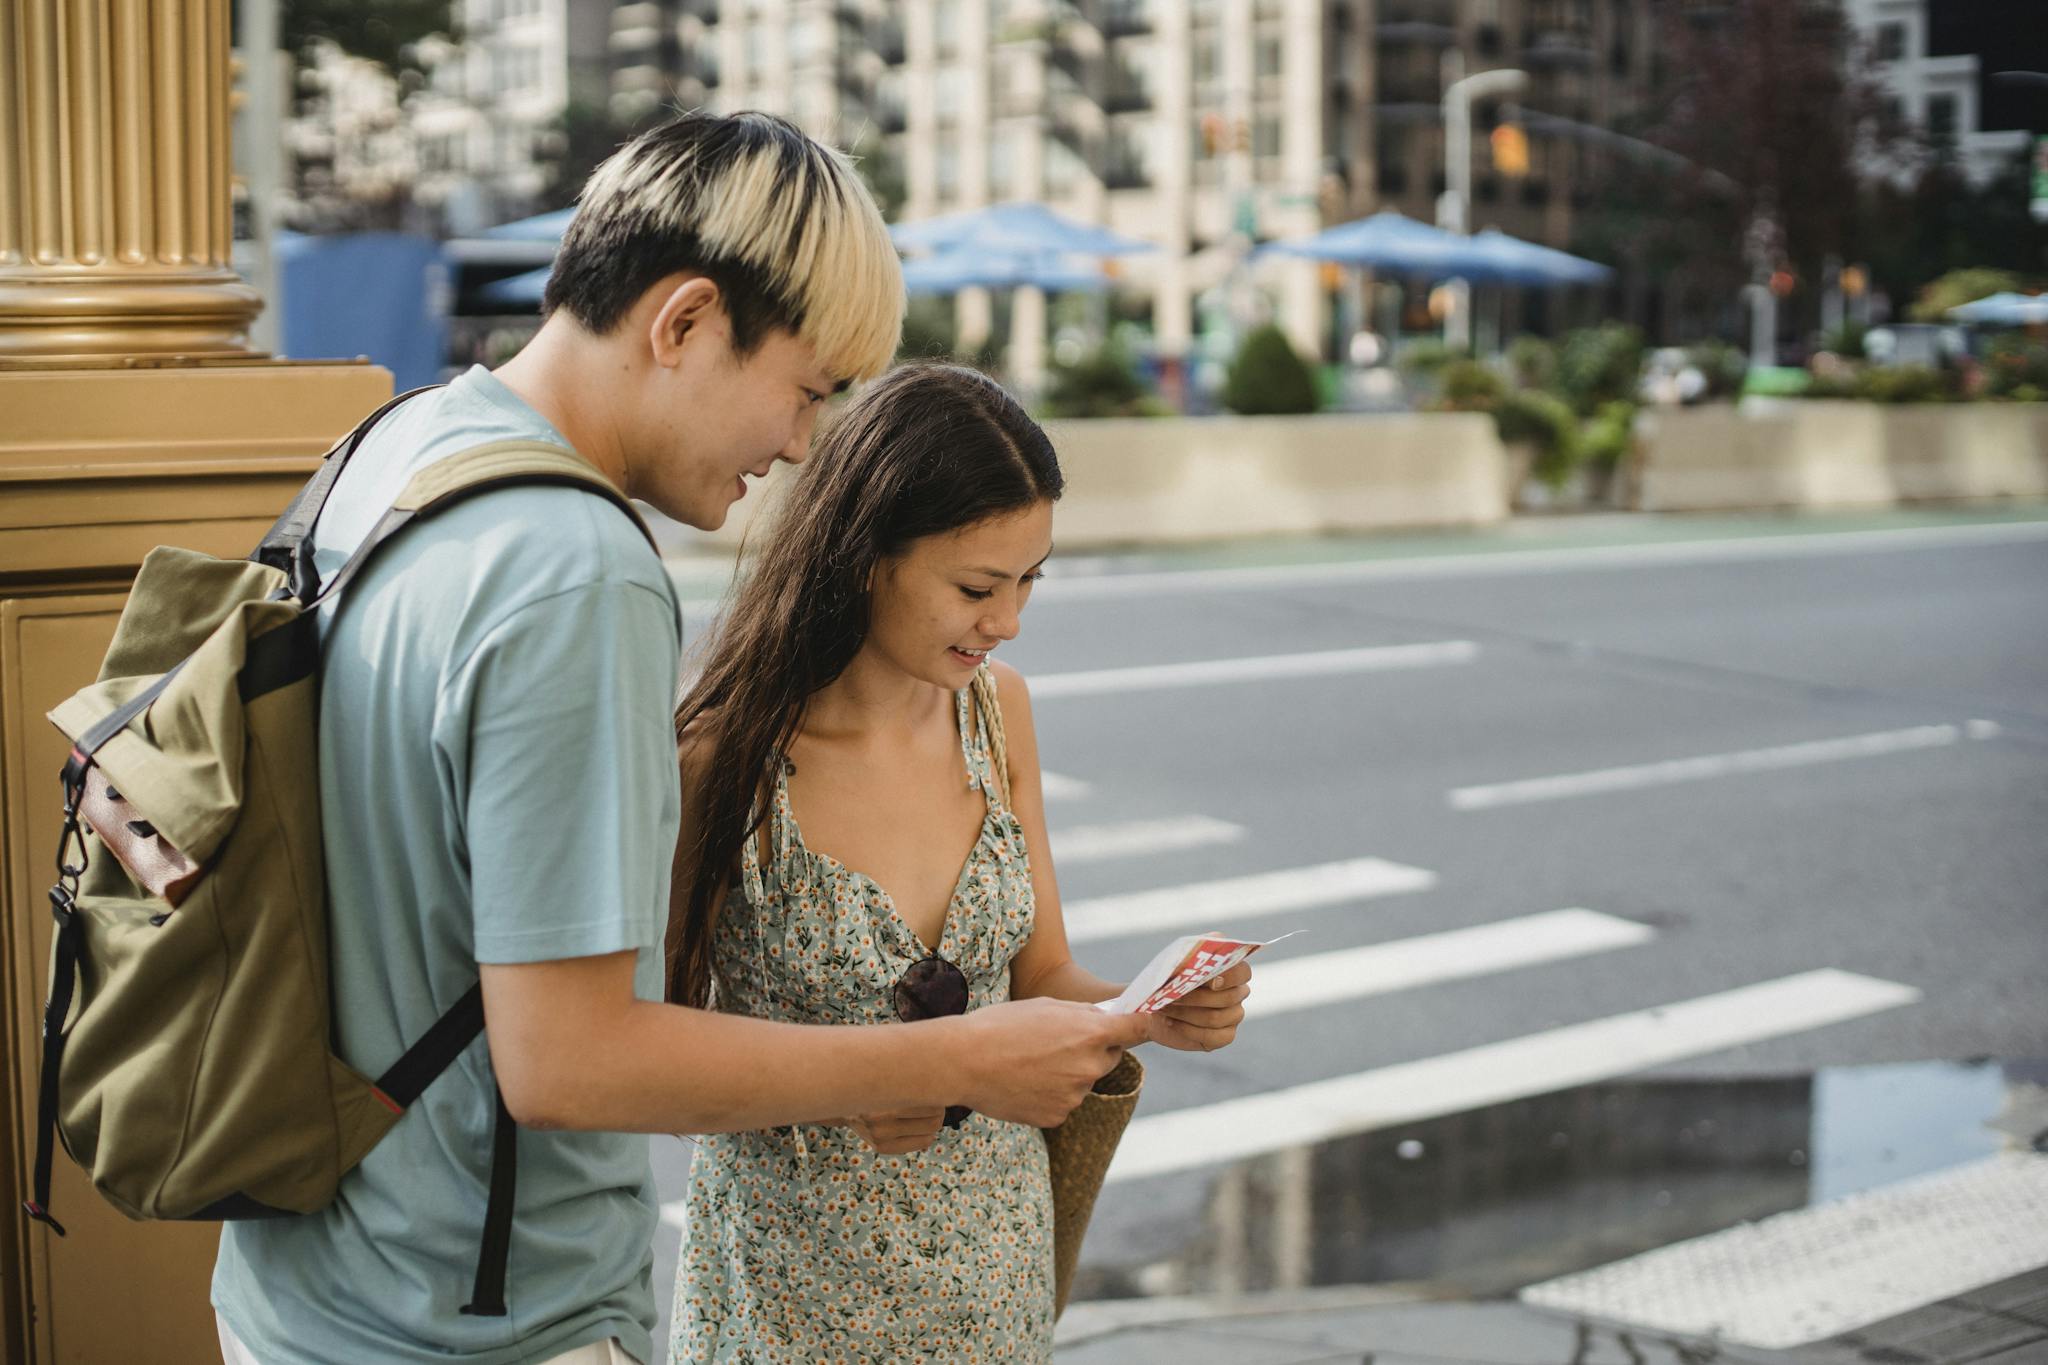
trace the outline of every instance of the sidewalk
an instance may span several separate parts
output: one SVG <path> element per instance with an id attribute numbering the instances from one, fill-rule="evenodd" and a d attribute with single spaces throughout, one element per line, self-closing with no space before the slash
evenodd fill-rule
<path id="1" fill-rule="evenodd" d="M 1349 1288 L 1244 1297 L 1227 1305 L 1197 1300 L 1138 1300 L 1074 1305 L 1061 1322 L 1055 1358 L 1059 1365 L 1391 1365 L 1853 1365 L 2035 1365 L 2048 1362 L 2048 1266 L 1795 1350 L 1769 1350 L 1556 1313 L 1510 1301 L 1434 1302 L 1422 1291 L 1393 1288 Z"/>
<path id="2" fill-rule="evenodd" d="M 1293 1365 L 1362 1360 L 1374 1365 L 1705 1365 L 2041 1365 L 2048 1360 L 2048 1091 L 2027 1095 L 1997 1123 L 2012 1141 L 1989 1157 L 1727 1228 L 1520 1289 L 1519 1301 L 1451 1299 L 1425 1285 L 1363 1286 L 1217 1299 L 1127 1300 L 1074 1305 L 1059 1326 L 1057 1359 L 1065 1365 Z"/>

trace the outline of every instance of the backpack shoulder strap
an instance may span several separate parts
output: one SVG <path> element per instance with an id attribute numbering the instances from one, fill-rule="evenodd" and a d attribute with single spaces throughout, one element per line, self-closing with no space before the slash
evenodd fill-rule
<path id="1" fill-rule="evenodd" d="M 511 486 L 552 485 L 575 487 L 602 497 L 624 512 L 658 555 L 659 550 L 652 533 L 629 500 L 589 463 L 565 447 L 539 442 L 507 440 L 471 448 L 432 463 L 414 475 L 384 515 L 350 557 L 307 603 L 309 607 L 340 593 L 383 544 L 412 523 L 432 517 L 473 496 Z"/>
<path id="2" fill-rule="evenodd" d="M 414 389 L 391 398 L 334 445 L 322 459 L 322 463 L 256 547 L 250 558 L 286 573 L 295 595 L 304 602 L 315 589 L 311 559 L 304 547 L 341 472 L 377 422 L 410 399 L 441 386 L 433 385 Z"/>

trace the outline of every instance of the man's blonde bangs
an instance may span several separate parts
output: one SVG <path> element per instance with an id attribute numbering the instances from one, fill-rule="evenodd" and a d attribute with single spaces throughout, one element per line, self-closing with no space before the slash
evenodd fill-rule
<path id="1" fill-rule="evenodd" d="M 844 154 L 804 137 L 804 154 L 793 162 L 788 145 L 765 144 L 709 175 L 679 159 L 635 154 L 646 150 L 630 145 L 597 169 L 582 196 L 586 210 L 603 203 L 608 214 L 651 218 L 670 231 L 694 237 L 708 261 L 730 260 L 749 269 L 800 318 L 796 334 L 815 348 L 821 367 L 836 379 L 857 380 L 875 377 L 889 366 L 899 345 L 906 304 L 900 263 L 879 210 Z"/>

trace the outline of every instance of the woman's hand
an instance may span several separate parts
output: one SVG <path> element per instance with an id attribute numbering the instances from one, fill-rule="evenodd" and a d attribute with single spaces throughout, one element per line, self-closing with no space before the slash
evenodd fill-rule
<path id="1" fill-rule="evenodd" d="M 1171 1005 L 1147 1016 L 1152 1026 L 1147 1039 L 1166 1047 L 1190 1051 L 1212 1051 L 1230 1045 L 1245 1014 L 1243 1003 L 1250 993 L 1251 964 L 1242 962 Z"/>
<path id="2" fill-rule="evenodd" d="M 866 1115 L 847 1120 L 847 1124 L 878 1154 L 899 1155 L 925 1150 L 931 1146 L 942 1126 L 946 1110 L 940 1107 L 935 1109 L 902 1111 L 888 1114 Z"/>

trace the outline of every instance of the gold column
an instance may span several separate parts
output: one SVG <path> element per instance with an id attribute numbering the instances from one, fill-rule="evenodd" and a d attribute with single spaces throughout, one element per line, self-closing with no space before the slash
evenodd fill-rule
<path id="1" fill-rule="evenodd" d="M 142 555 L 161 542 L 232 558 L 246 554 L 330 444 L 391 393 L 391 374 L 367 363 L 272 360 L 248 349 L 247 329 L 262 300 L 230 270 L 229 0 L 0 0 L 0 1365 L 92 1365 L 113 1361 L 214 1365 L 220 1359 L 206 1292 L 219 1228 L 208 1224 L 132 1224 L 96 1195 L 65 1155 L 57 1154 L 52 1206 L 70 1233 L 61 1239 L 17 1213 L 29 1183 L 51 921 L 45 896 L 57 834 L 56 780 L 64 745 L 44 713 L 94 676 Z"/>
<path id="2" fill-rule="evenodd" d="M 0 8 L 0 358 L 57 358 L 250 355 L 246 332 L 262 301 L 230 267 L 229 0 L 7 0 Z"/>

